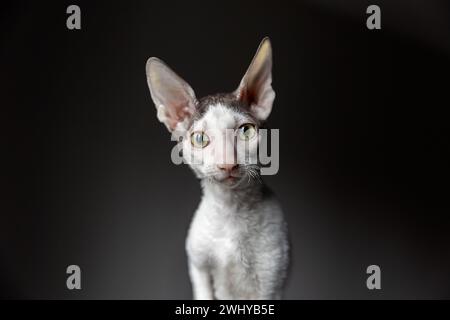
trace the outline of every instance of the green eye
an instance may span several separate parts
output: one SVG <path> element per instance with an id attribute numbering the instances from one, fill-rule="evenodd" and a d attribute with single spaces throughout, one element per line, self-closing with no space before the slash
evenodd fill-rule
<path id="1" fill-rule="evenodd" d="M 242 140 L 249 140 L 253 138 L 256 134 L 256 126 L 252 124 L 249 123 L 241 125 L 238 129 L 238 137 Z"/>
<path id="2" fill-rule="evenodd" d="M 207 146 L 209 143 L 209 138 L 204 132 L 198 131 L 197 132 L 193 132 L 191 135 L 191 144 L 195 147 L 199 148 L 203 148 Z"/>

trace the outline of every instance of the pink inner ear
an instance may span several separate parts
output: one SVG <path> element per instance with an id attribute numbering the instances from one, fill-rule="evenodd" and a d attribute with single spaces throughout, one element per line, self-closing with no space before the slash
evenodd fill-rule
<path id="1" fill-rule="evenodd" d="M 244 102 L 250 107 L 254 105 L 260 105 L 264 101 L 265 97 L 268 92 L 273 91 L 270 85 L 270 81 L 264 82 L 265 79 L 262 77 L 265 75 L 259 75 L 255 77 L 241 89 L 241 91 L 239 94 L 239 99 Z M 268 78 L 270 77 L 270 73 L 267 77 Z"/>
<path id="2" fill-rule="evenodd" d="M 167 109 L 168 115 L 168 119 L 169 125 L 172 130 L 176 127 L 178 123 L 183 121 L 187 118 L 193 115 L 192 114 L 192 113 L 189 107 L 188 108 L 189 102 L 187 101 L 183 103 L 174 104 L 176 103 L 172 104 L 173 108 L 169 108 Z"/>

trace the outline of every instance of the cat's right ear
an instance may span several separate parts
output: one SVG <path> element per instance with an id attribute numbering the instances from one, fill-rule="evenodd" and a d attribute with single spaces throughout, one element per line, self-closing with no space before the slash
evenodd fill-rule
<path id="1" fill-rule="evenodd" d="M 164 62 L 157 58 L 153 57 L 146 62 L 146 70 L 147 80 L 152 99 L 157 109 L 157 116 L 160 122 L 164 123 L 170 132 L 176 130 L 186 130 L 190 119 L 194 113 L 197 101 L 193 90 L 186 81 L 185 81 L 167 66 Z"/>

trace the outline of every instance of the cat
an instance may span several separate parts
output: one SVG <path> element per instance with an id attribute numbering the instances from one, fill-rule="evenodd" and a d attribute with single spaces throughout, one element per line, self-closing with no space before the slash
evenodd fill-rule
<path id="1" fill-rule="evenodd" d="M 281 299 L 289 262 L 289 250 L 287 228 L 280 205 L 271 191 L 262 183 L 257 154 L 260 137 L 258 130 L 270 114 L 275 96 L 272 86 L 272 47 L 269 38 L 264 38 L 237 89 L 231 93 L 210 95 L 198 100 L 192 88 L 160 59 L 153 57 L 147 60 L 146 73 L 151 96 L 157 110 L 157 117 L 176 138 L 182 151 L 182 155 L 201 182 L 203 196 L 190 225 L 186 242 L 189 275 L 192 283 L 194 299 Z"/>

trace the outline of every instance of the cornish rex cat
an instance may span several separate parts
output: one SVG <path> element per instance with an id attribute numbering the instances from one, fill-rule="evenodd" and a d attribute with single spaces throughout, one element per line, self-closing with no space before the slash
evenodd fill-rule
<path id="1" fill-rule="evenodd" d="M 197 100 L 192 88 L 163 62 L 155 57 L 148 59 L 146 67 L 147 79 L 152 99 L 157 109 L 157 117 L 177 139 L 184 158 L 201 181 L 203 196 L 191 224 L 186 242 L 190 275 L 195 299 L 280 299 L 289 261 L 288 252 L 287 229 L 280 206 L 274 196 L 262 182 L 257 156 L 258 145 L 261 141 L 258 129 L 270 114 L 275 95 L 271 85 L 272 52 L 270 39 L 264 38 L 238 88 L 232 93 L 211 95 Z"/>

